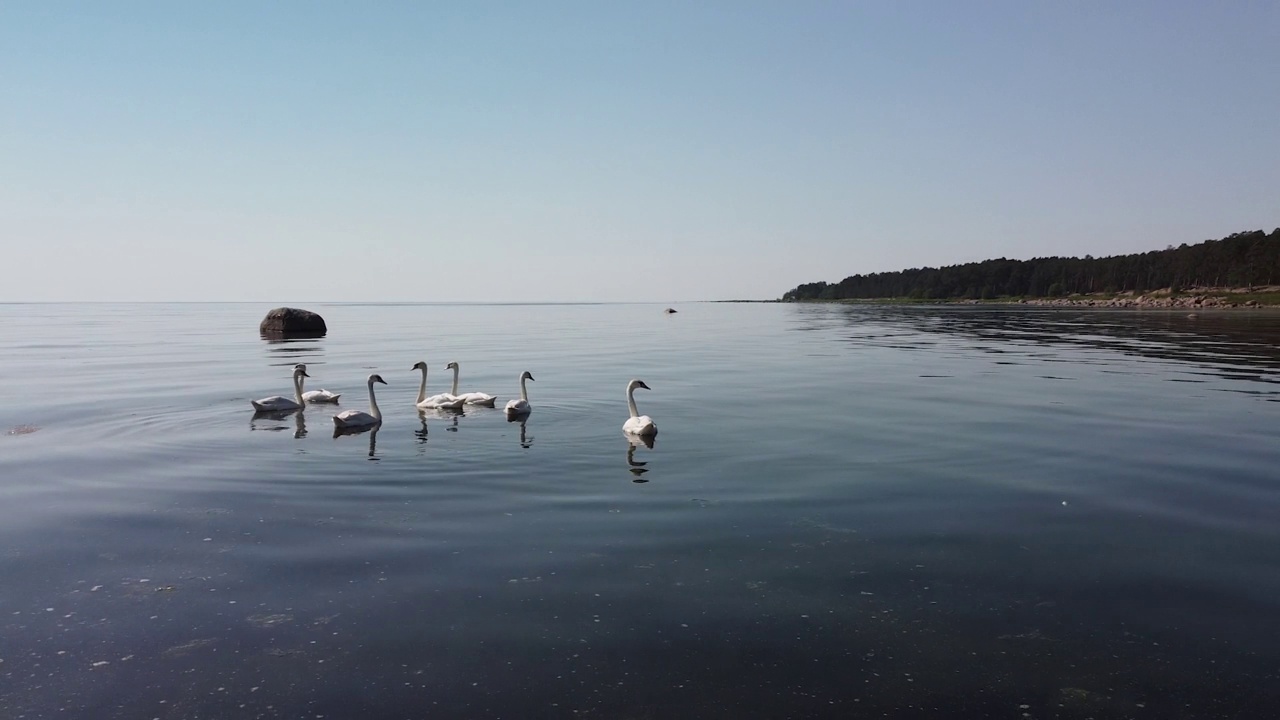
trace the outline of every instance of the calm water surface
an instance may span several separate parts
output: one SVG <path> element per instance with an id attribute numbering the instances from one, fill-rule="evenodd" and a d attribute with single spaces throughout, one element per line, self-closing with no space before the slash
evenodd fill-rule
<path id="1" fill-rule="evenodd" d="M 1260 718 L 1280 710 L 1280 315 L 1020 309 L 693 304 L 668 317 L 655 305 L 309 305 L 330 323 L 326 339 L 268 343 L 255 334 L 265 305 L 5 305 L 0 319 L 0 718 L 739 718 L 743 717 Z M 254 417 L 249 399 L 290 392 L 290 369 L 307 362 L 312 387 L 344 392 L 340 408 L 366 409 L 365 376 L 380 372 L 381 430 L 334 438 L 329 406 L 277 418 Z M 460 361 L 464 388 L 515 397 L 519 372 L 532 371 L 528 422 L 508 423 L 498 409 L 421 417 L 414 408 L 418 359 L 432 366 L 428 390 L 448 390 L 447 361 Z M 662 429 L 652 449 L 623 437 L 625 382 L 635 376 L 652 386 L 637 399 Z"/>

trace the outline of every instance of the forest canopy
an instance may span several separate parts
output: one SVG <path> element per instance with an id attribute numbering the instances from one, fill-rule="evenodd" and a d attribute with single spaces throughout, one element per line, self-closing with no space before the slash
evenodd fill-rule
<path id="1" fill-rule="evenodd" d="M 981 299 L 1022 296 L 1039 297 L 1097 293 L 1144 292 L 1167 287 L 1175 291 L 1193 287 L 1240 287 L 1275 284 L 1280 278 L 1280 227 L 1268 234 L 1261 230 L 1237 233 L 1224 238 L 1143 253 L 1096 258 L 1050 257 L 1025 260 L 996 259 L 937 268 L 930 267 L 850 276 L 837 283 L 818 282 L 803 284 L 783 294 L 783 301 L 872 298 Z"/>

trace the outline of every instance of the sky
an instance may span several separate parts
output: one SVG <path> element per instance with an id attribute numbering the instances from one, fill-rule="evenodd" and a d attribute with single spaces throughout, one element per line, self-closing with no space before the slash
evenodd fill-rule
<path id="1" fill-rule="evenodd" d="M 988 259 L 1138 252 L 1280 225 L 1280 3 L 843 1 L 557 2 L 27 2 L 0 0 L 0 301 L 677 301 L 776 298 L 798 284 L 865 273 Z"/>

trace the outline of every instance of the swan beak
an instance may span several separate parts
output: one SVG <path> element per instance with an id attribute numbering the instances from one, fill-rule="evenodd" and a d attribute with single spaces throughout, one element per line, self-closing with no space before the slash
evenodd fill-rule
<path id="1" fill-rule="evenodd" d="M 529 375 L 528 378 L 530 381 L 534 381 L 536 379 L 531 375 Z"/>
<path id="2" fill-rule="evenodd" d="M 310 377 L 308 373 L 304 370 L 300 370 L 299 373 L 302 377 Z"/>
<path id="3" fill-rule="evenodd" d="M 380 378 L 379 378 L 375 381 L 382 384 L 389 384 L 384 380 L 383 380 Z"/>

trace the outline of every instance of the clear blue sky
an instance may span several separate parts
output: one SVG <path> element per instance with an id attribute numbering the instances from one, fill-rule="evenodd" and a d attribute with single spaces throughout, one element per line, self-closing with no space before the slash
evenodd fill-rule
<path id="1" fill-rule="evenodd" d="M 777 297 L 796 284 L 858 273 L 1004 257 L 1140 251 L 1280 225 L 1280 2 L 591 2 L 272 2 L 0 2 L 0 300 L 423 300 L 679 300 Z"/>

